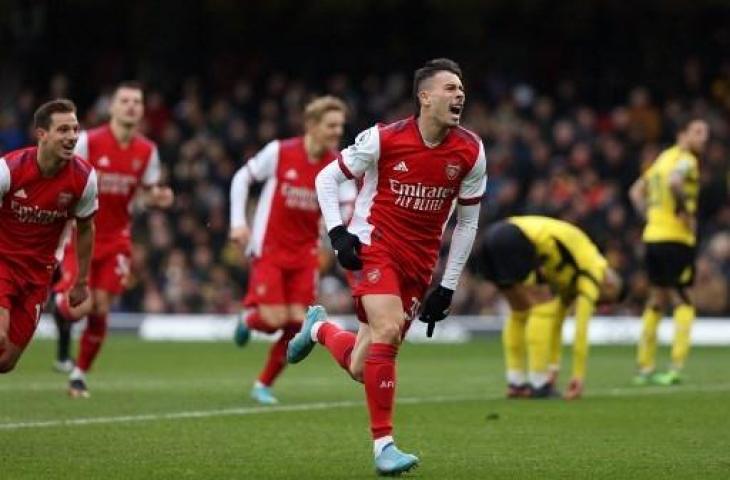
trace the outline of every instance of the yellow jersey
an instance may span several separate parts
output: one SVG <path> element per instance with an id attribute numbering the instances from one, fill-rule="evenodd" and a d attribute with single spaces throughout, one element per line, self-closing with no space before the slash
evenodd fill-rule
<path id="1" fill-rule="evenodd" d="M 674 147 L 664 150 L 642 176 L 645 182 L 647 190 L 647 223 L 642 236 L 644 242 L 677 242 L 692 246 L 696 243 L 695 232 L 677 215 L 677 204 L 670 186 L 670 180 L 673 174 L 680 174 L 683 179 L 682 187 L 685 198 L 685 208 L 688 213 L 694 215 L 696 211 L 699 192 L 699 173 L 698 160 L 694 154 L 675 145 Z"/>
<path id="2" fill-rule="evenodd" d="M 541 268 L 539 273 L 560 297 L 570 298 L 580 294 L 584 295 L 594 302 L 598 301 L 600 286 L 608 263 L 598 249 L 585 233 L 570 223 L 548 217 L 536 216 L 509 217 L 508 222 L 518 227 L 535 247 Z"/>

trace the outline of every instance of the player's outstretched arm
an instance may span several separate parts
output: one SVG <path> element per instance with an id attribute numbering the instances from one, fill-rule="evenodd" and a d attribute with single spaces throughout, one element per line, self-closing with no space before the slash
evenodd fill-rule
<path id="1" fill-rule="evenodd" d="M 428 324 L 427 336 L 431 337 L 435 323 L 442 320 L 448 315 L 453 294 L 461 274 L 470 254 L 475 239 L 479 218 L 480 206 L 478 203 L 470 205 L 459 205 L 457 209 L 457 223 L 453 233 L 446 268 L 440 285 L 427 296 L 419 319 Z"/>

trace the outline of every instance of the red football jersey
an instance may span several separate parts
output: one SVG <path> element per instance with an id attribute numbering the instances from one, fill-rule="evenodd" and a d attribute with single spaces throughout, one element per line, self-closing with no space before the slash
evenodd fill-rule
<path id="1" fill-rule="evenodd" d="M 320 170 L 335 159 L 339 153 L 335 151 L 327 152 L 323 157 L 314 161 L 309 159 L 304 146 L 303 136 L 289 139 L 271 142 L 245 164 L 254 180 L 265 182 L 259 201 L 254 219 L 248 253 L 256 257 L 265 256 L 277 265 L 283 268 L 316 264 L 319 239 L 319 227 L 320 213 L 315 186 L 315 179 Z"/>
<path id="2" fill-rule="evenodd" d="M 8 153 L 0 160 L 0 253 L 5 261 L 13 263 L 24 276 L 34 283 L 45 284 L 49 282 L 56 262 L 54 254 L 67 221 L 72 218 L 86 218 L 95 213 L 97 206 L 97 184 L 95 172 L 87 162 L 76 156 L 53 177 L 42 177 L 37 161 L 37 146 Z"/>
<path id="3" fill-rule="evenodd" d="M 99 211 L 95 219 L 96 227 L 96 238 L 95 257 L 103 255 L 111 249 L 124 251 L 131 249 L 131 202 L 140 185 L 153 185 L 159 182 L 160 172 L 158 152 L 154 142 L 137 133 L 126 147 L 119 145 L 108 124 L 82 133 L 76 147 L 76 153 L 90 163 L 96 170 L 98 177 Z"/>
<path id="4" fill-rule="evenodd" d="M 360 178 L 362 183 L 348 230 L 357 235 L 363 244 L 383 244 L 409 267 L 432 270 L 438 257 L 443 231 L 456 199 L 463 205 L 480 203 L 486 186 L 486 160 L 483 145 L 478 136 L 462 127 L 453 127 L 440 144 L 432 147 L 424 143 L 415 118 L 411 117 L 392 124 L 373 127 L 361 133 L 354 144 L 343 151 L 339 161 L 340 168 L 348 178 Z"/>

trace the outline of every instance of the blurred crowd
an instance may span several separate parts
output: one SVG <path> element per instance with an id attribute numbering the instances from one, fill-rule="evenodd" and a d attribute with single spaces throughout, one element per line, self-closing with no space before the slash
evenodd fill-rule
<path id="1" fill-rule="evenodd" d="M 689 113 L 706 118 L 711 127 L 711 140 L 701 162 L 701 189 L 699 213 L 699 248 L 695 291 L 698 310 L 701 315 L 726 315 L 730 313 L 730 204 L 728 200 L 730 137 L 730 62 L 708 79 L 698 61 L 688 59 L 683 70 L 683 86 L 673 97 L 654 99 L 651 88 L 639 85 L 627 92 L 623 103 L 599 108 L 582 102 L 578 87 L 568 80 L 556 85 L 553 92 L 541 92 L 527 83 L 511 82 L 494 75 L 467 79 L 467 107 L 463 124 L 483 137 L 487 153 L 489 180 L 480 225 L 514 214 L 544 214 L 561 218 L 584 228 L 630 285 L 629 297 L 624 304 L 602 308 L 603 313 L 639 313 L 649 285 L 642 264 L 641 224 L 626 198 L 629 186 L 662 149 L 672 144 L 678 119 Z M 357 78 L 338 73 L 315 85 L 280 72 L 264 77 L 241 77 L 226 89 L 210 88 L 194 77 L 183 81 L 179 92 L 160 92 L 153 88 L 147 91 L 144 133 L 158 143 L 165 181 L 176 191 L 176 204 L 171 211 L 138 211 L 134 225 L 133 279 L 116 309 L 120 311 L 230 313 L 238 309 L 247 284 L 249 260 L 228 242 L 228 190 L 234 171 L 269 140 L 300 134 L 303 106 L 313 95 L 328 93 L 344 98 L 350 107 L 345 144 L 361 130 L 377 122 L 389 122 L 414 113 L 409 73 Z M 34 107 L 47 98 L 75 95 L 65 75 L 57 74 L 45 92 L 22 89 L 0 111 L 0 151 L 8 151 L 33 142 L 29 128 Z M 466 272 L 456 293 L 453 314 L 498 314 L 505 308 L 494 287 Z M 325 238 L 322 242 L 320 300 L 334 313 L 349 313 L 353 306 L 341 271 L 336 265 Z M 105 87 L 91 104 L 82 106 L 80 118 L 87 129 L 105 121 L 111 87 Z"/>

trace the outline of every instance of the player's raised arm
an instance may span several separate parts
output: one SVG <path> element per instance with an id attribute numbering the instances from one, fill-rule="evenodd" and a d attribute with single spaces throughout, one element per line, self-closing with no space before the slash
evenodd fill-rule
<path id="1" fill-rule="evenodd" d="M 274 140 L 268 144 L 237 171 L 232 180 L 230 195 L 230 240 L 244 248 L 248 242 L 250 235 L 250 231 L 246 218 L 246 208 L 251 184 L 265 181 L 274 175 L 277 167 L 279 152 L 279 140 Z"/>
<path id="2" fill-rule="evenodd" d="M 336 251 L 339 263 L 348 270 L 358 270 L 362 268 L 362 262 L 358 256 L 360 248 L 360 241 L 357 236 L 347 231 L 342 218 L 340 207 L 340 185 L 346 181 L 362 177 L 368 169 L 375 168 L 380 152 L 379 133 L 377 127 L 371 127 L 358 135 L 354 144 L 343 150 L 340 158 L 332 162 L 319 173 L 316 179 L 316 187 L 318 199 L 324 220 L 333 249 Z"/>
<path id="3" fill-rule="evenodd" d="M 480 141 L 478 158 L 472 169 L 467 175 L 462 182 L 457 203 L 457 223 L 453 233 L 447 263 L 440 285 L 435 289 L 426 298 L 420 320 L 429 324 L 427 332 L 427 336 L 431 337 L 435 323 L 443 319 L 448 315 L 453 294 L 461 274 L 470 254 L 476 234 L 479 219 L 480 203 L 486 188 L 486 158 L 483 146 Z"/>

